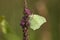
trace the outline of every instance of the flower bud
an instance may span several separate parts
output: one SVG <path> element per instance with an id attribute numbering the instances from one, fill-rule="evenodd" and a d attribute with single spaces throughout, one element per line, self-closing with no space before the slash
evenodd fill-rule
<path id="1" fill-rule="evenodd" d="M 27 15 L 31 15 L 31 11 L 27 8 L 25 8 L 25 14 Z"/>

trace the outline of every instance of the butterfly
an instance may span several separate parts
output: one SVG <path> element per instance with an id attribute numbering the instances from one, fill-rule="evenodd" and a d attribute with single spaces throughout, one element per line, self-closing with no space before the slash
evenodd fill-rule
<path id="1" fill-rule="evenodd" d="M 39 15 L 33 14 L 31 15 L 29 15 L 30 20 L 29 18 L 30 26 L 30 28 L 34 30 L 36 30 L 40 28 L 43 24 L 47 22 L 45 17 Z"/>

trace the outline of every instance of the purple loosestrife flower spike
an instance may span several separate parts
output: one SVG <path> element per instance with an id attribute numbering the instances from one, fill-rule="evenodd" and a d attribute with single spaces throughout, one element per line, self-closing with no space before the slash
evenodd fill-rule
<path id="1" fill-rule="evenodd" d="M 29 15 L 31 15 L 31 13 L 30 9 L 28 9 L 27 5 L 27 1 L 25 0 L 24 3 L 25 4 L 24 9 L 24 16 L 22 18 L 20 25 L 22 26 L 23 32 L 23 40 L 29 40 L 28 29 L 29 25 L 30 27 L 29 19 Z"/>

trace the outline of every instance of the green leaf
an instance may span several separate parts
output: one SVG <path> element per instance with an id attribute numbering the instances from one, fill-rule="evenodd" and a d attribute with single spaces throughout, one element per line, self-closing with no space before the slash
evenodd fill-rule
<path id="1" fill-rule="evenodd" d="M 5 34 L 6 34 L 8 30 L 7 31 L 8 25 L 7 21 L 6 21 L 4 16 L 0 16 L 0 30 Z"/>
<path id="2" fill-rule="evenodd" d="M 30 20 L 30 28 L 34 30 L 36 30 L 40 28 L 46 21 L 47 20 L 43 17 L 38 15 L 33 14 L 35 15 L 31 15 L 29 16 L 30 18 L 29 22 Z"/>
<path id="3" fill-rule="evenodd" d="M 6 34 L 7 32 L 6 27 L 6 23 L 8 23 L 4 20 L 3 19 L 1 23 L 2 27 L 1 28 L 3 33 Z"/>

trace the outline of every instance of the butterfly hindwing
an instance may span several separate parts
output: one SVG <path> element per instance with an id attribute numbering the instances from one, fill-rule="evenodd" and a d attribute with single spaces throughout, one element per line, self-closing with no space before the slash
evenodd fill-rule
<path id="1" fill-rule="evenodd" d="M 44 24 L 46 21 L 47 20 L 43 17 L 38 15 L 30 15 L 29 18 L 30 16 L 29 22 L 30 20 L 30 28 L 34 30 L 39 29 L 43 23 Z"/>

